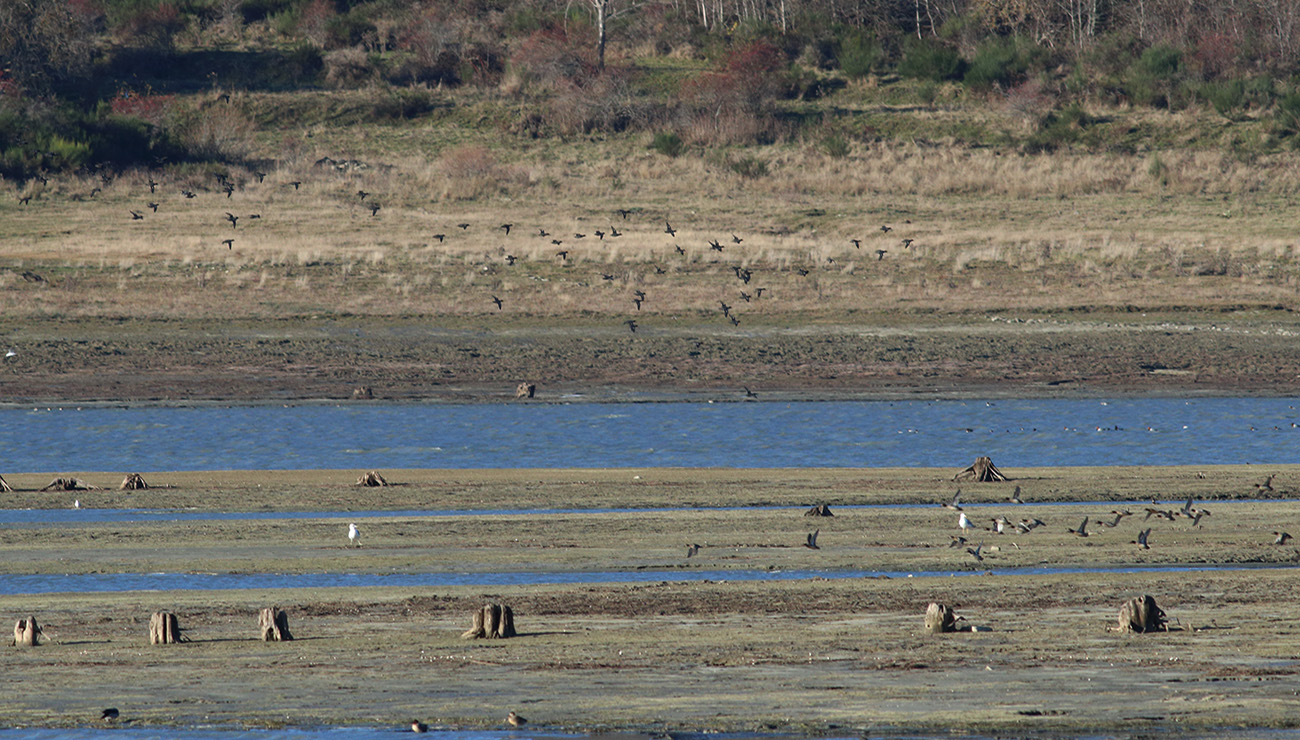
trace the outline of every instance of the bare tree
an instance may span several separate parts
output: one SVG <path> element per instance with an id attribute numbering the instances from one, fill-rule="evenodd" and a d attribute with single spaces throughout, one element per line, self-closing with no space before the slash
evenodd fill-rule
<path id="1" fill-rule="evenodd" d="M 595 24 L 597 32 L 597 57 L 598 69 L 603 71 L 605 67 L 605 54 L 607 43 L 607 27 L 609 23 L 622 16 L 630 13 L 646 4 L 649 0 L 586 0 L 592 9 Z"/>

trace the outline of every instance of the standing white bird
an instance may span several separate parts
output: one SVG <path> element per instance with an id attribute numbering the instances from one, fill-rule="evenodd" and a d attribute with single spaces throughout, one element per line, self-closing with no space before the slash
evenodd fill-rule
<path id="1" fill-rule="evenodd" d="M 958 524 L 962 530 L 967 531 L 975 529 L 975 525 L 973 523 L 967 516 L 965 512 L 960 512 Z"/>
<path id="2" fill-rule="evenodd" d="M 72 508 L 76 509 L 80 509 L 81 505 L 79 499 L 75 499 Z"/>
<path id="3" fill-rule="evenodd" d="M 12 357 L 17 356 L 17 352 L 13 349 L 9 349 L 6 353 L 4 357 L 7 359 Z"/>
<path id="4" fill-rule="evenodd" d="M 356 523 L 350 523 L 348 531 L 348 537 L 350 544 L 359 546 L 359 532 L 355 524 Z"/>

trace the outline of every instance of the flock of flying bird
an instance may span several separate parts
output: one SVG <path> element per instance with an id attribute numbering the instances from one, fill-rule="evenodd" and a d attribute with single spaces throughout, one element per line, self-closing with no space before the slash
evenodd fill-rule
<path id="1" fill-rule="evenodd" d="M 751 304 L 770 294 L 768 286 L 750 285 L 757 277 L 755 270 L 734 264 L 730 268 L 739 284 L 734 293 L 728 292 L 717 301 L 717 310 L 724 320 L 738 327 L 741 320 L 735 301 Z M 543 227 L 538 227 L 532 238 L 549 240 L 549 245 L 556 248 L 554 256 L 563 266 L 571 265 L 571 249 L 564 246 L 588 238 L 589 233 L 574 231 L 571 237 L 554 234 Z M 149 200 L 143 208 L 128 210 L 131 221 L 143 221 L 147 219 L 146 209 L 156 214 L 162 206 L 155 198 L 161 184 L 150 174 L 146 183 L 149 189 Z M 740 249 L 747 239 L 731 232 L 729 240 L 710 238 L 705 240 L 708 250 L 720 254 L 729 249 Z M 689 251 L 674 240 L 679 230 L 669 220 L 664 220 L 663 233 L 671 244 L 671 253 L 665 248 L 665 255 L 689 258 Z M 227 201 L 244 186 L 223 173 L 214 173 L 215 184 Z M 367 190 L 360 189 L 355 192 L 356 203 L 376 218 L 383 207 Z M 237 214 L 227 209 L 223 217 L 233 231 L 238 231 L 241 221 L 247 222 L 262 218 L 260 213 Z M 601 242 L 625 236 L 627 232 L 615 224 L 605 229 L 591 229 L 589 234 Z M 638 313 L 650 298 L 644 290 L 635 289 L 629 299 Z M 498 226 L 504 239 L 521 233 L 514 223 L 503 223 Z M 507 267 L 512 267 L 522 259 L 502 247 L 503 261 Z M 489 298 L 497 311 L 505 310 L 507 299 L 493 293 Z M 626 318 L 622 323 L 634 334 L 642 327 L 637 318 Z M 614 214 L 625 222 L 638 210 L 617 209 Z M 882 247 L 873 249 L 877 261 L 884 260 L 891 250 Z M 187 199 L 199 197 L 193 189 L 181 188 L 178 193 Z M 807 277 L 813 270 L 799 265 L 792 270 L 801 277 Z M 228 250 L 233 250 L 236 239 L 232 236 L 219 240 Z M 442 245 L 449 238 L 447 233 L 434 233 L 430 237 Z M 254 170 L 251 175 L 261 185 L 268 174 Z M 608 282 L 619 280 L 621 276 L 601 272 L 601 279 Z M 879 227 L 880 235 L 889 235 L 895 228 L 885 223 Z M 859 251 L 865 242 L 863 238 L 853 238 L 848 241 Z M 915 239 L 903 238 L 900 243 L 902 249 L 911 249 Z M 474 226 L 468 222 L 454 224 L 462 233 Z M 113 176 L 108 173 L 100 173 L 105 187 L 112 182 Z M 284 187 L 300 188 L 302 180 L 283 182 Z M 656 274 L 665 274 L 668 270 L 662 265 L 655 265 Z M 19 199 L 25 206 L 32 198 L 26 194 Z M 826 266 L 835 265 L 835 258 L 827 256 Z M 103 189 L 96 187 L 91 192 L 92 197 Z"/>
<path id="2" fill-rule="evenodd" d="M 1002 515 L 988 519 L 990 526 L 983 526 L 969 516 L 961 505 L 962 490 L 958 489 L 950 501 L 939 504 L 958 513 L 957 525 L 963 534 L 950 536 L 949 548 L 962 548 L 978 562 L 984 562 L 983 540 L 969 547 L 970 541 L 966 535 L 978 532 L 997 534 L 1027 534 L 1047 524 L 1039 518 L 1023 518 L 1015 522 Z M 1189 520 L 1192 527 L 1200 527 L 1202 518 L 1210 516 L 1210 510 L 1196 506 L 1195 498 L 1190 496 L 1180 508 L 1164 508 L 1154 499 L 1144 509 L 1143 523 L 1154 519 L 1175 522 L 1182 518 Z M 1086 515 L 1076 527 L 1067 527 L 1068 532 L 1083 539 L 1099 532 L 1095 529 L 1089 533 L 1090 520 L 1097 527 L 1104 529 L 1116 529 L 1122 520 L 1135 514 L 1127 509 L 1114 509 L 1107 518 L 1094 519 Z M 1150 550 L 1149 538 L 1153 528 L 1148 527 L 1137 532 L 1136 539 L 1129 542 L 1143 550 Z M 820 533 L 819 529 L 807 534 L 802 546 L 814 550 L 820 549 L 817 541 Z M 1269 475 L 1262 483 L 1254 484 L 1259 494 L 1273 493 L 1272 481 L 1276 475 Z M 833 516 L 826 504 L 819 504 L 808 511 L 804 516 Z M 1274 545 L 1284 545 L 1293 538 L 1287 531 L 1272 531 Z M 1021 487 L 1016 485 L 1007 503 L 1024 504 Z M 689 542 L 686 553 L 688 559 L 700 554 L 701 545 Z"/>

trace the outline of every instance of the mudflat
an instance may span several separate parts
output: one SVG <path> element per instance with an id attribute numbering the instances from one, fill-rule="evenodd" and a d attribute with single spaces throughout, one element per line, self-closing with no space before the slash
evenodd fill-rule
<path id="1" fill-rule="evenodd" d="M 19 574 L 194 572 L 284 574 L 283 588 L 233 591 L 149 591 L 0 595 L 0 613 L 34 617 L 46 628 L 46 645 L 0 651 L 1 724 L 62 726 L 92 723 L 103 706 L 119 706 L 126 721 L 142 724 L 307 725 L 325 723 L 405 726 L 412 717 L 450 727 L 495 727 L 513 709 L 535 726 L 576 730 L 752 730 L 842 734 L 889 728 L 923 731 L 1070 732 L 1097 729 L 1154 733 L 1233 726 L 1294 727 L 1295 674 L 1300 670 L 1295 541 L 1275 545 L 1278 530 L 1298 529 L 1294 498 L 1300 466 L 1011 469 L 1009 483 L 953 483 L 951 469 L 382 471 L 389 487 L 356 487 L 357 471 L 145 473 L 152 489 L 116 491 L 117 475 L 76 473 L 102 490 L 41 494 L 47 475 L 6 475 L 16 490 L 0 498 L 3 508 L 67 507 L 75 495 L 84 507 L 182 508 L 194 512 L 366 512 L 356 518 L 209 519 L 9 525 L 0 531 L 0 572 Z M 382 573 L 541 573 L 535 585 L 413 588 L 383 586 Z M 1168 614 L 1170 631 L 1134 636 L 1113 631 L 1122 601 L 1150 593 Z M 462 640 L 473 611 L 490 602 L 512 606 L 520 636 L 502 640 Z M 933 601 L 949 604 L 978 631 L 928 636 L 921 627 L 925 607 Z M 374 587 L 294 589 L 295 573 L 374 573 Z M 257 640 L 256 611 L 268 605 L 286 609 L 295 641 L 275 644 Z M 174 611 L 191 641 L 162 647 L 147 644 L 149 614 Z M 1042 523 L 1026 533 L 991 532 L 997 518 Z M 978 529 L 961 531 L 949 504 L 960 485 L 960 504 Z M 557 585 L 543 576 L 612 573 L 604 580 Z M 726 572 L 803 575 L 795 580 L 732 580 Z M 421 516 L 402 511 L 478 509 L 495 513 Z M 648 570 L 670 575 L 640 584 L 617 577 Z M 804 516 L 816 503 L 827 503 L 834 517 Z M 346 539 L 349 520 L 361 530 L 359 546 Z M 706 581 L 675 580 L 694 571 L 710 573 Z M 818 550 L 803 546 L 816 530 Z"/>

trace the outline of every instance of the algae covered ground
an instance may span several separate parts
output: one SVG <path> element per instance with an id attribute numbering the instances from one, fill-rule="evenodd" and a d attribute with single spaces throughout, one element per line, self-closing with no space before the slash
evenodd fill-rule
<path id="1" fill-rule="evenodd" d="M 11 725 L 88 725 L 110 704 L 135 724 L 404 725 L 414 716 L 447 726 L 494 727 L 513 709 L 540 727 L 571 729 L 792 731 L 819 734 L 864 733 L 883 728 L 1026 733 L 1098 729 L 1142 733 L 1239 726 L 1292 727 L 1300 644 L 1296 620 L 1296 543 L 1274 544 L 1276 531 L 1300 530 L 1297 466 L 1009 469 L 1013 482 L 954 484 L 951 471 L 926 469 L 383 471 L 393 487 L 355 488 L 356 471 L 201 473 L 148 473 L 149 491 L 76 491 L 83 507 L 177 507 L 194 512 L 365 512 L 366 516 L 5 525 L 0 531 L 0 570 L 15 574 L 194 572 L 284 574 L 283 588 L 210 592 L 170 591 L 2 596 L 0 614 L 37 617 L 48 633 L 45 646 L 0 651 L 1 723 Z M 536 573 L 557 575 L 615 572 L 607 582 L 414 588 L 381 586 L 387 573 Z M 1125 598 L 1152 594 L 1171 617 L 1169 633 L 1124 636 L 1111 630 Z M 472 611 L 489 601 L 512 606 L 520 636 L 506 640 L 462 641 Z M 47 476 L 8 475 L 17 490 L 0 498 L 3 508 L 66 507 L 72 494 L 37 493 Z M 958 530 L 956 512 L 943 507 L 961 485 L 964 510 L 982 528 L 998 516 L 1045 522 L 1026 535 Z M 923 635 L 920 618 L 931 600 L 949 604 L 981 631 L 938 636 Z M 256 640 L 256 611 L 271 604 L 287 609 L 296 641 L 276 644 Z M 293 589 L 294 573 L 374 573 L 374 587 Z M 146 643 L 149 613 L 175 611 L 192 642 L 152 647 Z M 727 573 L 804 573 L 796 580 L 734 580 Z M 487 514 L 420 516 L 410 510 L 495 510 Z M 807 506 L 824 501 L 835 517 L 804 517 Z M 107 488 L 117 476 L 83 472 L 77 477 Z M 667 574 L 648 583 L 617 578 L 649 570 Z M 361 547 L 348 547 L 347 522 L 362 530 Z M 1188 507 L 1202 517 L 1146 515 Z M 841 577 L 855 571 L 900 573 L 895 577 Z M 1089 516 L 1088 538 L 1069 532 Z M 694 571 L 711 574 L 703 581 L 676 581 Z M 1006 574 L 1010 568 L 1042 568 L 1038 574 Z M 820 549 L 801 546 L 814 529 Z M 1134 542 L 1149 527 L 1149 550 Z M 959 575 L 906 577 L 929 570 Z M 982 563 L 966 551 L 981 543 Z M 1018 484 L 1024 505 L 1009 500 Z"/>

